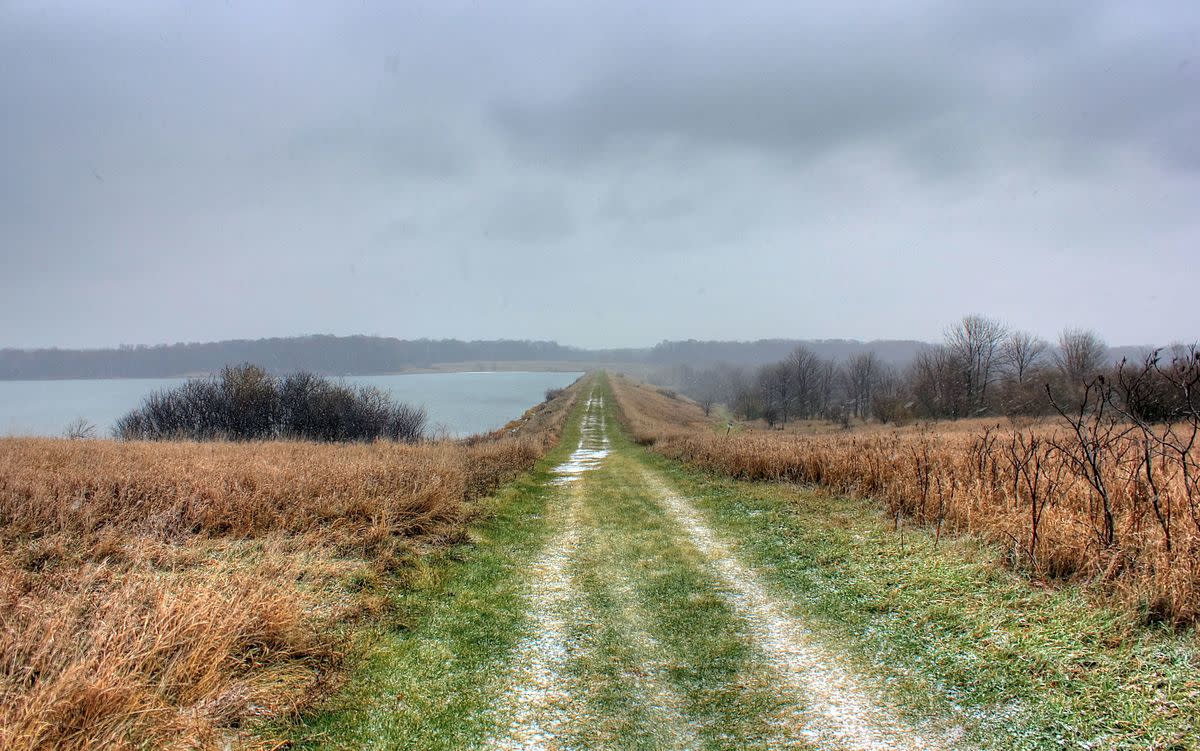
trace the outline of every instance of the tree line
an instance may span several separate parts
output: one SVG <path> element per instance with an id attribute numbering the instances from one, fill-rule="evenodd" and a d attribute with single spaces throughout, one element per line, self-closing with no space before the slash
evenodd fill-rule
<path id="1" fill-rule="evenodd" d="M 92 378 L 177 377 L 215 373 L 228 362 L 255 362 L 274 373 L 305 371 L 323 375 L 364 375 L 390 373 L 448 363 L 540 362 L 617 363 L 641 363 L 664 367 L 682 364 L 698 366 L 725 362 L 753 366 L 781 359 L 800 344 L 819 355 L 839 360 L 870 350 L 887 363 L 908 363 L 923 344 L 915 341 L 887 340 L 882 341 L 770 339 L 751 341 L 664 341 L 648 348 L 586 349 L 562 345 L 552 341 L 518 340 L 397 339 L 388 337 L 316 335 L 312 336 L 128 346 L 94 349 L 0 349 L 0 380 Z"/>
<path id="2" fill-rule="evenodd" d="M 256 362 L 271 373 L 305 371 L 322 375 L 381 374 L 451 362 L 534 361 L 573 361 L 589 358 L 590 353 L 546 341 L 506 340 L 485 341 L 437 340 L 404 340 L 386 337 L 317 335 L 313 336 L 136 346 L 102 349 L 0 349 L 0 380 L 33 379 L 171 377 L 216 373 L 229 362 Z"/>
<path id="3" fill-rule="evenodd" d="M 869 349 L 840 360 L 819 356 L 811 348 L 799 344 L 780 360 L 754 368 L 721 363 L 708 367 L 681 365 L 661 370 L 656 380 L 690 396 L 709 412 L 716 403 L 724 404 L 739 419 L 763 419 L 772 426 L 805 419 L 900 421 L 911 419 L 951 419 L 995 415 L 1042 415 L 1054 412 L 1055 399 L 1064 404 L 1077 398 L 1088 383 L 1101 376 L 1121 402 L 1149 414 L 1170 409 L 1164 363 L 1186 359 L 1192 351 L 1179 346 L 1145 353 L 1134 361 L 1116 362 L 1104 340 L 1091 329 L 1065 328 L 1053 343 L 1025 331 L 1011 329 L 996 319 L 970 314 L 945 330 L 942 343 L 920 347 L 906 367 L 896 366 Z"/>

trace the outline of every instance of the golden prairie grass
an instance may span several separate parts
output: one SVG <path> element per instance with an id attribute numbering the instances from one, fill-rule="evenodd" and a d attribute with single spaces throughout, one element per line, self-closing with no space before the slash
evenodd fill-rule
<path id="1" fill-rule="evenodd" d="M 574 389 L 493 434 L 466 441 L 417 444 L 222 443 L 78 441 L 35 439 L 0 439 L 0 749 L 220 748 L 254 743 L 246 729 L 255 719 L 284 717 L 301 710 L 335 684 L 347 647 L 341 623 L 386 607 L 375 583 L 383 574 L 401 572 L 423 549 L 461 539 L 475 499 L 529 468 L 555 442 L 574 397 Z"/>
<path id="2" fill-rule="evenodd" d="M 1084 447 L 1065 422 L 1041 421 L 1025 426 L 982 422 L 842 432 L 838 434 L 806 435 L 749 429 L 726 434 L 704 418 L 698 407 L 619 377 L 613 383 L 626 426 L 634 438 L 666 456 L 737 478 L 815 484 L 842 493 L 874 498 L 884 505 L 897 526 L 909 522 L 930 525 L 938 536 L 945 532 L 973 534 L 1002 545 L 1011 564 L 1040 579 L 1083 579 L 1095 582 L 1153 619 L 1183 624 L 1200 622 L 1200 473 L 1196 472 L 1200 448 L 1175 456 L 1120 425 L 1088 436 Z"/>
<path id="3" fill-rule="evenodd" d="M 874 421 L 853 420 L 846 426 L 834 420 L 817 419 L 791 420 L 785 425 L 769 426 L 765 420 L 742 421 L 738 424 L 743 427 L 786 434 L 831 436 L 852 433 L 857 436 L 874 435 L 909 435 L 936 432 L 943 435 L 967 434 L 974 435 L 985 429 L 996 429 L 1024 430 L 1034 428 L 1054 427 L 1058 422 L 1055 416 L 997 416 L 966 418 L 951 420 L 923 419 L 909 420 L 902 423 L 881 423 Z"/>

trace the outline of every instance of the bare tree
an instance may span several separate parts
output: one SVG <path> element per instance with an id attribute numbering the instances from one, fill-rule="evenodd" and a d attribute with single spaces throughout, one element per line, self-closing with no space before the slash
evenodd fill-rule
<path id="1" fill-rule="evenodd" d="M 819 397 L 822 360 L 806 347 L 798 346 L 784 362 L 793 387 L 796 414 L 798 418 L 809 418 L 816 410 Z"/>
<path id="2" fill-rule="evenodd" d="M 834 410 L 835 396 L 839 382 L 839 367 L 831 360 L 820 360 L 817 375 L 817 388 L 814 400 L 812 404 L 812 414 L 832 418 L 846 419 L 844 413 L 840 408 Z"/>
<path id="3" fill-rule="evenodd" d="M 957 361 L 962 371 L 968 409 L 972 412 L 981 412 L 985 409 L 987 388 L 993 382 L 1006 329 L 1001 322 L 979 315 L 966 315 L 958 324 L 946 330 L 945 337 L 946 348 Z"/>
<path id="4" fill-rule="evenodd" d="M 1097 333 L 1091 330 L 1072 328 L 1063 331 L 1059 336 L 1058 349 L 1055 355 L 1055 362 L 1061 374 L 1071 386 L 1078 386 L 1089 381 L 1104 367 L 1107 354 L 1107 346 Z"/>
<path id="5" fill-rule="evenodd" d="M 787 362 L 764 366 L 759 372 L 758 381 L 764 417 L 772 427 L 777 421 L 785 426 L 794 400 L 793 380 Z"/>
<path id="6" fill-rule="evenodd" d="M 961 361 L 947 347 L 939 345 L 920 350 L 910 366 L 908 380 L 913 397 L 921 412 L 927 416 L 952 418 L 963 417 L 967 412 L 967 399 L 966 384 L 963 378 Z"/>
<path id="7" fill-rule="evenodd" d="M 865 418 L 871 411 L 873 398 L 880 381 L 883 369 L 880 361 L 873 351 L 854 355 L 847 361 L 843 371 L 843 378 L 846 395 L 851 407 L 852 414 L 858 418 Z"/>
<path id="8" fill-rule="evenodd" d="M 713 406 L 720 400 L 721 382 L 720 374 L 715 370 L 705 370 L 695 375 L 694 384 L 691 389 L 695 397 L 696 402 L 700 405 L 704 412 L 705 416 L 709 416 Z"/>
<path id="9" fill-rule="evenodd" d="M 890 366 L 885 365 L 881 368 L 878 381 L 872 395 L 871 406 L 871 415 L 881 423 L 893 422 L 902 418 L 911 410 L 911 403 L 906 402 L 908 395 L 905 382 L 897 371 Z"/>
<path id="10" fill-rule="evenodd" d="M 1023 385 L 1026 378 L 1048 349 L 1049 343 L 1043 339 L 1025 331 L 1013 330 L 1002 343 L 1000 353 L 1001 360 L 1017 384 Z"/>

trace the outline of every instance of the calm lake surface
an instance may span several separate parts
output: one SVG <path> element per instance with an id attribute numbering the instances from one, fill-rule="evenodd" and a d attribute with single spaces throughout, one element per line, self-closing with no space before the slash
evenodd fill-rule
<path id="1" fill-rule="evenodd" d="M 488 431 L 500 427 L 543 399 L 546 389 L 566 386 L 578 378 L 582 373 L 548 372 L 468 372 L 344 377 L 346 383 L 378 386 L 401 401 L 421 405 L 428 410 L 430 429 L 459 436 Z M 0 381 L 0 436 L 27 435 L 60 436 L 69 422 L 81 417 L 96 425 L 99 436 L 107 437 L 117 419 L 136 406 L 150 393 L 182 383 L 184 379 L 115 379 L 108 380 Z"/>

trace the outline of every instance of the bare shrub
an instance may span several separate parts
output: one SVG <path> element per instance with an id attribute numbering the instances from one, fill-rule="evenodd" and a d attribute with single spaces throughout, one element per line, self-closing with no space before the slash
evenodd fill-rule
<path id="1" fill-rule="evenodd" d="M 372 386 L 354 387 L 308 373 L 296 373 L 277 379 L 256 365 L 227 366 L 216 378 L 191 380 L 178 387 L 150 395 L 141 406 L 118 420 L 114 435 L 127 440 L 261 440 L 285 438 L 332 442 L 382 440 L 413 442 L 423 438 L 427 417 L 423 408 L 396 402 L 388 394 Z"/>
<path id="2" fill-rule="evenodd" d="M 97 434 L 97 429 L 94 424 L 82 417 L 78 417 L 70 422 L 65 428 L 63 433 L 63 437 L 71 440 L 87 440 L 96 438 Z"/>

